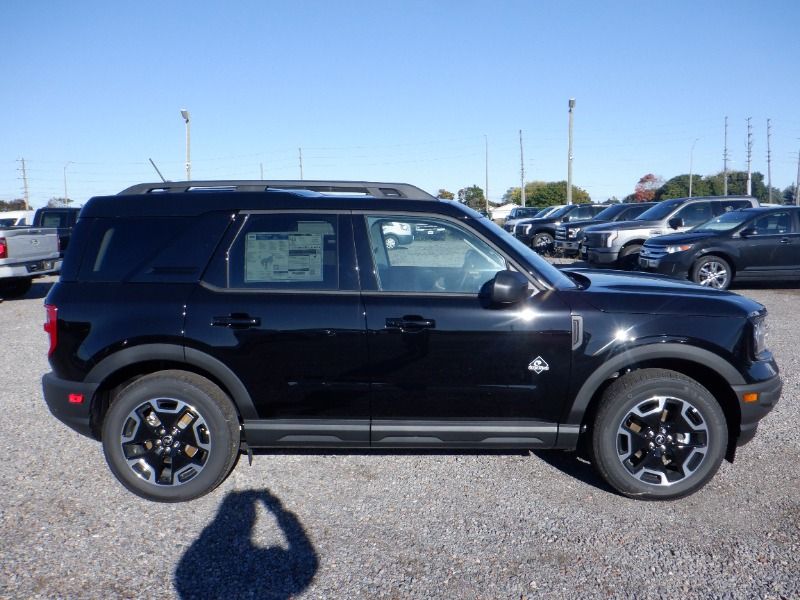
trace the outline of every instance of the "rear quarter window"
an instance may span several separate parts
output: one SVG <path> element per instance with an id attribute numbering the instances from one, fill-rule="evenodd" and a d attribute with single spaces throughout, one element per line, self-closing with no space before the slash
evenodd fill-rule
<path id="1" fill-rule="evenodd" d="M 80 222 L 76 233 L 87 238 L 82 250 L 78 279 L 82 281 L 105 282 L 183 282 L 199 280 L 211 254 L 230 221 L 228 215 L 211 213 L 197 217 L 147 217 L 104 219 L 91 219 Z"/>

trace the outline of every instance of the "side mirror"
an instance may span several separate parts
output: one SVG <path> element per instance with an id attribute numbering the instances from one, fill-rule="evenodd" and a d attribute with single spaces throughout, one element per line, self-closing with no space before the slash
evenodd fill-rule
<path id="1" fill-rule="evenodd" d="M 668 221 L 668 225 L 673 229 L 678 229 L 684 226 L 684 222 L 682 218 L 678 217 L 674 217 Z"/>
<path id="2" fill-rule="evenodd" d="M 570 221 L 570 217 L 569 215 L 562 217 L 562 223 L 566 223 L 566 222 Z"/>
<path id="3" fill-rule="evenodd" d="M 739 232 L 740 237 L 745 238 L 755 235 L 756 235 L 757 231 L 754 227 L 748 227 L 746 228 L 745 228 Z"/>
<path id="4" fill-rule="evenodd" d="M 523 300 L 530 295 L 529 284 L 528 279 L 521 273 L 514 271 L 504 270 L 497 273 L 495 277 L 490 283 L 489 297 L 494 305 L 507 305 L 514 304 Z"/>

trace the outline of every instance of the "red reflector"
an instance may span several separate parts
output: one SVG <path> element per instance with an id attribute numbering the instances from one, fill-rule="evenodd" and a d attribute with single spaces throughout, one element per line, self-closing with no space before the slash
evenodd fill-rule
<path id="1" fill-rule="evenodd" d="M 6 238 L 0 238 L 0 259 L 8 257 L 7 252 L 7 245 Z"/>
<path id="2" fill-rule="evenodd" d="M 75 404 L 79 404 L 83 403 L 84 399 L 84 395 L 82 394 L 76 394 L 72 393 L 74 394 L 69 394 L 68 399 L 69 403 Z"/>

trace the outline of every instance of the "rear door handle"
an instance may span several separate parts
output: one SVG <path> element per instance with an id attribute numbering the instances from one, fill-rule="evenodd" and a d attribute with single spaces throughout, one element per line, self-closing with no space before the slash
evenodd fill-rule
<path id="1" fill-rule="evenodd" d="M 245 329 L 257 327 L 261 326 L 261 319 L 257 317 L 252 317 L 245 313 L 233 313 L 226 316 L 218 316 L 212 317 L 211 326 L 227 327 L 233 329 Z"/>
<path id="2" fill-rule="evenodd" d="M 415 315 L 409 315 L 399 318 L 386 318 L 385 328 L 391 330 L 399 330 L 405 332 L 412 332 L 435 328 L 435 320 L 423 318 L 423 317 Z"/>

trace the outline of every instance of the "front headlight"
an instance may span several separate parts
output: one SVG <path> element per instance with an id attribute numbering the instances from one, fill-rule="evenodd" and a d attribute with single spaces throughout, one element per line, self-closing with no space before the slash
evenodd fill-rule
<path id="1" fill-rule="evenodd" d="M 766 313 L 762 313 L 754 318 L 752 322 L 753 328 L 753 349 L 755 357 L 757 357 L 767 349 L 766 344 L 767 328 Z"/>
<path id="2" fill-rule="evenodd" d="M 689 250 L 694 246 L 691 244 L 683 244 L 679 245 L 672 245 L 665 248 L 666 253 L 670 254 Z"/>
<path id="3" fill-rule="evenodd" d="M 577 237 L 581 230 L 581 228 L 571 228 L 573 229 L 569 229 L 567 234 L 570 239 L 573 239 Z"/>
<path id="4" fill-rule="evenodd" d="M 526 224 L 522 226 L 522 231 L 524 235 L 528 235 L 530 232 L 532 228 L 532 225 L 528 224 Z"/>
<path id="5" fill-rule="evenodd" d="M 611 232 L 605 232 L 601 234 L 601 245 L 605 247 L 612 247 L 614 241 L 617 237 L 617 231 L 613 231 Z"/>

